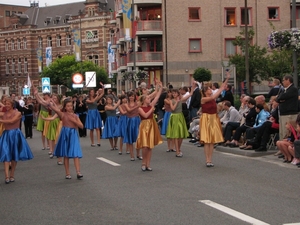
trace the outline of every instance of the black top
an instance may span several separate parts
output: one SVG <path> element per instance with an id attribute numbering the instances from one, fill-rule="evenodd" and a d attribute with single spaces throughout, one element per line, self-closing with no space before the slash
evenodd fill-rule
<path id="1" fill-rule="evenodd" d="M 291 115 L 298 114 L 298 91 L 296 87 L 292 84 L 290 87 L 280 93 L 276 100 L 279 104 L 280 115 Z"/>
<path id="2" fill-rule="evenodd" d="M 85 102 L 81 103 L 83 104 L 81 106 L 79 101 L 76 101 L 75 113 L 81 114 L 82 113 L 86 112 L 87 111 L 87 107 Z"/>
<path id="3" fill-rule="evenodd" d="M 164 106 L 164 101 L 167 95 L 167 92 L 165 92 L 161 93 L 161 94 L 158 101 L 157 105 L 158 109 L 162 110 L 162 109 Z"/>
<path id="4" fill-rule="evenodd" d="M 190 105 L 190 109 L 193 108 L 199 109 L 200 107 L 200 99 L 201 97 L 199 88 L 197 87 L 194 91 L 191 97 Z"/>
<path id="5" fill-rule="evenodd" d="M 245 118 L 245 125 L 250 127 L 254 127 L 253 126 L 255 123 L 255 121 L 257 113 L 255 109 L 255 107 L 253 107 L 253 109 L 252 107 L 246 115 L 245 114 L 243 115 Z"/>
<path id="6" fill-rule="evenodd" d="M 234 98 L 232 93 L 231 90 L 227 90 L 229 91 L 226 91 L 224 97 L 221 98 L 222 101 L 225 101 L 226 100 L 230 102 L 233 107 L 234 105 Z"/>

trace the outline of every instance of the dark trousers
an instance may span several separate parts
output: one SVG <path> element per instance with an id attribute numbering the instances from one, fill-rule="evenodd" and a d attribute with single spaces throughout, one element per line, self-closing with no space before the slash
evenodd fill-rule
<path id="1" fill-rule="evenodd" d="M 260 130 L 261 126 L 259 127 L 254 127 L 256 128 L 252 127 L 248 129 L 247 128 L 246 134 L 246 138 L 247 140 L 252 139 L 254 139 L 259 130 Z"/>
<path id="2" fill-rule="evenodd" d="M 236 129 L 236 131 L 233 137 L 233 138 L 235 141 L 239 141 L 241 137 L 242 134 L 247 131 L 247 129 L 251 128 L 250 127 L 243 124 L 244 125 L 242 125 Z"/>
<path id="3" fill-rule="evenodd" d="M 85 137 L 87 134 L 86 129 L 84 126 L 83 129 L 79 128 L 78 129 L 80 138 L 81 137 Z M 86 118 L 86 114 L 81 114 L 80 113 L 79 118 L 83 125 L 85 125 Z"/>
<path id="4" fill-rule="evenodd" d="M 104 127 L 106 120 L 107 116 L 105 111 L 101 112 L 99 112 L 101 117 L 102 122 L 103 122 L 102 126 Z M 100 133 L 102 137 L 102 130 L 100 127 Z"/>
<path id="5" fill-rule="evenodd" d="M 32 134 L 33 118 L 33 116 L 25 116 L 24 124 L 25 128 L 25 137 L 28 138 L 28 137 L 32 138 L 33 135 Z"/>
<path id="6" fill-rule="evenodd" d="M 225 141 L 230 141 L 232 136 L 233 131 L 237 129 L 240 125 L 240 123 L 238 122 L 228 122 L 225 127 L 223 133 L 223 134 Z"/>
<path id="7" fill-rule="evenodd" d="M 266 148 L 266 147 L 268 143 L 270 138 L 270 134 L 274 134 L 279 132 L 279 129 L 276 129 L 272 128 L 272 122 L 268 121 L 267 121 L 263 123 L 263 124 L 258 131 L 255 138 L 254 143 L 255 146 L 253 147 L 258 147 L 260 146 L 264 148 Z"/>

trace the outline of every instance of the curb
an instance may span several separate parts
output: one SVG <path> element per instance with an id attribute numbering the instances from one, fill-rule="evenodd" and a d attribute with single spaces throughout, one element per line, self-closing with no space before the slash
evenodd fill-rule
<path id="1" fill-rule="evenodd" d="M 264 152 L 256 152 L 253 150 L 244 150 L 237 148 L 233 148 L 221 146 L 218 146 L 214 149 L 217 151 L 221 152 L 234 154 L 243 156 L 252 157 L 259 157 L 269 155 L 271 155 L 277 152 L 279 150 L 273 149 L 271 149 Z"/>

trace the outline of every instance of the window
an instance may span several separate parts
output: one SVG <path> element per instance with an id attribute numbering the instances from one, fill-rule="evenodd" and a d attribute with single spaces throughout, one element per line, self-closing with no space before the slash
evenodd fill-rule
<path id="1" fill-rule="evenodd" d="M 12 59 L 12 74 L 15 74 L 15 59 Z"/>
<path id="2" fill-rule="evenodd" d="M 201 50 L 201 39 L 189 39 L 189 52 L 201 52 L 202 48 Z"/>
<path id="3" fill-rule="evenodd" d="M 41 48 L 42 48 L 42 37 L 39 37 L 38 40 L 38 47 Z"/>
<path id="4" fill-rule="evenodd" d="M 86 31 L 86 39 L 94 39 L 98 38 L 98 31 L 96 30 L 92 30 L 94 31 Z"/>
<path id="5" fill-rule="evenodd" d="M 237 48 L 233 43 L 234 39 L 225 39 L 225 57 L 227 57 L 231 55 L 233 55 L 237 53 Z"/>
<path id="6" fill-rule="evenodd" d="M 11 43 L 11 50 L 14 50 L 15 48 L 14 40 L 12 38 Z"/>
<path id="7" fill-rule="evenodd" d="M 234 8 L 225 8 L 225 26 L 235 26 L 236 24 L 236 11 L 235 13 L 236 9 Z"/>
<path id="8" fill-rule="evenodd" d="M 62 36 L 58 35 L 56 37 L 56 43 L 57 47 L 60 47 L 62 42 L 61 41 L 61 37 Z"/>
<path id="9" fill-rule="evenodd" d="M 9 44 L 8 40 L 5 40 L 5 51 L 8 51 L 9 49 Z"/>
<path id="10" fill-rule="evenodd" d="M 241 8 L 241 25 L 245 25 L 246 23 L 246 20 L 248 25 L 252 26 L 252 20 L 251 15 L 252 17 L 251 13 L 252 15 L 251 11 L 252 13 L 252 8 L 248 8 L 246 11 L 245 8 Z M 245 13 L 247 17 L 247 20 L 246 19 L 245 21 L 245 19 Z"/>
<path id="11" fill-rule="evenodd" d="M 89 55 L 88 57 L 88 61 L 92 62 L 97 65 L 99 65 L 99 59 L 98 55 Z"/>
<path id="12" fill-rule="evenodd" d="M 17 13 L 16 12 L 16 11 L 12 11 L 12 15 Z"/>
<path id="13" fill-rule="evenodd" d="M 269 7 L 268 10 L 268 19 L 271 20 L 277 20 L 281 19 L 279 17 L 279 7 Z"/>
<path id="14" fill-rule="evenodd" d="M 27 39 L 25 38 L 23 38 L 23 48 L 26 49 L 27 49 Z"/>
<path id="15" fill-rule="evenodd" d="M 53 37 L 49 36 L 47 38 L 47 47 L 52 47 L 52 38 Z"/>
<path id="16" fill-rule="evenodd" d="M 66 37 L 66 46 L 71 46 L 71 36 L 69 33 Z"/>
<path id="17" fill-rule="evenodd" d="M 6 74 L 9 74 L 9 63 L 10 63 L 8 58 L 7 60 L 6 58 Z"/>
<path id="18" fill-rule="evenodd" d="M 10 17 L 10 11 L 5 11 L 5 13 L 6 17 Z"/>
<path id="19" fill-rule="evenodd" d="M 161 20 L 161 17 L 162 13 L 161 8 L 143 8 L 139 11 L 140 13 L 139 12 L 140 16 L 140 19 L 143 20 Z"/>
<path id="20" fill-rule="evenodd" d="M 21 40 L 19 39 L 17 39 L 17 50 L 20 50 L 21 48 Z"/>
<path id="21" fill-rule="evenodd" d="M 199 7 L 197 8 L 189 8 L 189 20 L 192 21 L 200 21 L 200 9 Z"/>
<path id="22" fill-rule="evenodd" d="M 22 65 L 21 67 L 22 60 L 20 57 L 18 60 L 18 72 L 19 74 L 22 73 Z"/>
<path id="23" fill-rule="evenodd" d="M 27 58 L 24 58 L 24 73 L 28 73 L 28 63 Z"/>

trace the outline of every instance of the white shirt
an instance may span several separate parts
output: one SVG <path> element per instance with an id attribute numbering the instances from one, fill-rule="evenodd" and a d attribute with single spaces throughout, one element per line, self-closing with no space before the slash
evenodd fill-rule
<path id="1" fill-rule="evenodd" d="M 189 97 L 186 101 L 187 107 L 188 109 L 190 104 L 191 98 L 191 97 Z M 190 94 L 191 93 L 187 92 L 182 96 L 184 97 Z"/>

